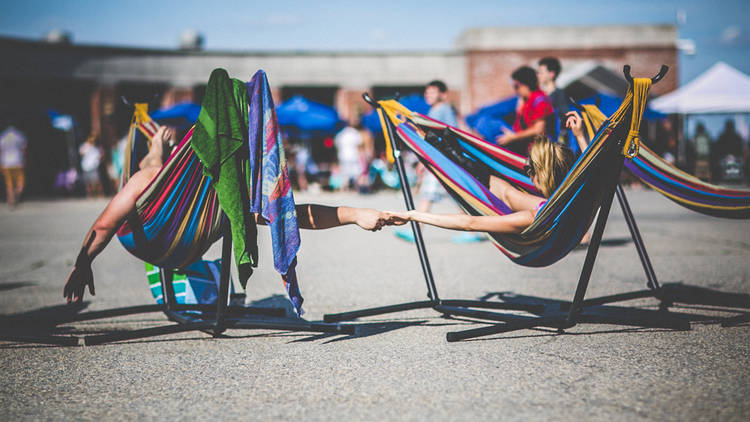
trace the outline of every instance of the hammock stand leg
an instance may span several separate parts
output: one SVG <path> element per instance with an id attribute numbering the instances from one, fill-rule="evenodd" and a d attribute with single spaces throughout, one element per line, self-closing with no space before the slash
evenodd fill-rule
<path id="1" fill-rule="evenodd" d="M 611 207 L 615 194 L 620 187 L 618 181 L 622 165 L 620 163 L 612 173 L 610 187 L 603 197 L 598 218 L 592 236 L 576 290 L 572 303 L 563 304 L 562 309 L 568 308 L 568 316 L 530 317 L 506 316 L 503 323 L 475 329 L 447 333 L 447 341 L 452 342 L 489 335 L 539 327 L 556 328 L 561 334 L 564 329 L 574 327 L 578 322 L 589 323 L 608 323 L 685 330 L 691 328 L 688 321 L 659 314 L 653 318 L 612 318 L 583 314 L 584 307 L 604 303 L 601 299 L 623 297 L 629 294 L 610 296 L 586 301 L 584 299 Z M 650 296 L 654 296 L 653 291 L 647 290 Z M 637 234 L 637 227 L 633 226 L 630 230 L 634 229 Z M 642 297 L 637 295 L 629 298 Z"/>
<path id="2" fill-rule="evenodd" d="M 324 314 L 324 322 L 328 323 L 352 320 L 362 317 L 380 315 L 410 310 L 431 308 L 441 313 L 446 317 L 452 315 L 473 316 L 477 311 L 458 309 L 452 307 L 471 307 L 492 309 L 515 310 L 525 311 L 533 313 L 542 313 L 544 310 L 543 306 L 516 304 L 475 300 L 451 299 L 446 300 L 440 299 L 433 276 L 420 227 L 418 223 L 412 221 L 411 226 L 427 288 L 427 294 L 428 300 L 410 302 L 333 314 Z M 387 117 L 385 126 L 392 149 L 404 199 L 407 210 L 414 210 L 415 206 L 401 156 L 401 150 L 397 144 L 392 124 Z M 375 108 L 380 109 L 379 105 L 373 101 L 366 94 L 362 97 Z"/>
<path id="3" fill-rule="evenodd" d="M 658 281 L 644 244 L 634 216 L 630 207 L 622 186 L 618 183 L 615 190 L 616 195 L 637 251 L 647 279 L 647 289 L 631 292 L 588 299 L 582 301 L 582 306 L 593 306 L 630 300 L 643 298 L 654 297 L 660 300 L 660 309 L 665 309 L 671 304 L 669 300 L 665 300 L 664 292 Z M 570 304 L 563 304 L 562 308 L 567 309 Z"/>
<path id="4" fill-rule="evenodd" d="M 345 325 L 288 321 L 262 320 L 246 318 L 250 315 L 262 315 L 272 317 L 283 317 L 286 313 L 283 308 L 269 308 L 234 306 L 229 305 L 229 291 L 232 240 L 230 226 L 226 224 L 222 248 L 222 261 L 217 305 L 185 305 L 176 303 L 171 271 L 161 269 L 161 283 L 164 294 L 164 305 L 158 306 L 175 325 L 171 325 L 97 335 L 84 336 L 83 340 L 85 345 L 94 345 L 118 341 L 138 339 L 182 332 L 202 331 L 218 338 L 226 329 L 259 329 L 323 333 L 354 334 L 354 326 Z M 183 311 L 199 311 L 202 313 L 187 313 Z"/>

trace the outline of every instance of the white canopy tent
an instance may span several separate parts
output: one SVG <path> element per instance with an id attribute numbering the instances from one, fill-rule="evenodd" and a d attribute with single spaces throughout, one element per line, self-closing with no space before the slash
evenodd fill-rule
<path id="1" fill-rule="evenodd" d="M 723 62 L 717 62 L 713 66 L 690 82 L 676 90 L 653 100 L 648 104 L 655 110 L 667 114 L 725 114 L 750 113 L 750 77 L 729 65 Z"/>

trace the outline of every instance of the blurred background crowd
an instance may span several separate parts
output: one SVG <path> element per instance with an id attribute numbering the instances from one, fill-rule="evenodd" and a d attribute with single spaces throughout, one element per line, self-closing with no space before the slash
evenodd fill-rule
<path id="1" fill-rule="evenodd" d="M 650 148 L 670 162 L 704 180 L 722 183 L 747 183 L 750 179 L 750 120 L 750 77 L 718 56 L 707 54 L 700 67 L 691 62 L 706 42 L 684 37 L 688 12 L 670 3 L 672 23 L 651 23 L 650 17 L 634 24 L 586 21 L 549 25 L 549 13 L 525 26 L 465 26 L 453 37 L 450 49 L 393 48 L 393 37 L 383 36 L 384 49 L 312 48 L 302 51 L 286 48 L 246 49 L 206 48 L 206 38 L 197 30 L 183 30 L 175 47 L 119 45 L 115 42 L 77 42 L 73 31 L 51 29 L 42 37 L 28 37 L 20 30 L 28 10 L 14 14 L 14 5 L 4 19 L 6 30 L 0 30 L 0 51 L 5 59 L 0 69 L 0 148 L 5 200 L 13 204 L 21 197 L 111 196 L 118 188 L 123 164 L 125 139 L 134 102 L 147 102 L 152 119 L 185 131 L 197 118 L 210 69 L 224 67 L 236 78 L 248 77 L 262 67 L 269 76 L 292 179 L 298 191 L 349 190 L 365 194 L 382 189 L 398 188 L 398 178 L 385 156 L 385 142 L 377 114 L 360 98 L 367 91 L 376 99 L 395 98 L 414 111 L 431 115 L 496 143 L 512 128 L 521 105 L 510 74 L 524 65 L 536 70 L 540 88 L 555 106 L 550 136 L 567 143 L 569 135 L 561 123 L 568 98 L 583 104 L 596 104 L 608 115 L 618 107 L 627 87 L 621 71 L 623 64 L 631 64 L 634 74 L 653 75 L 663 63 L 672 68 L 664 81 L 654 87 L 641 132 Z M 741 26 L 718 27 L 718 40 L 731 47 L 729 58 L 748 49 L 748 37 Z M 741 2 L 729 2 L 723 16 L 690 16 L 697 21 L 726 20 L 732 11 L 747 11 Z M 429 191 L 423 170 L 411 160 L 409 181 Z M 689 2 L 693 9 L 700 10 L 700 3 Z"/>

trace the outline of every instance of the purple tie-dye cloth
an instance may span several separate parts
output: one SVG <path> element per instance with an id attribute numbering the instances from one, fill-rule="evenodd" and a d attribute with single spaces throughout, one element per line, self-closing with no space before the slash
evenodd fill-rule
<path id="1" fill-rule="evenodd" d="M 268 223 L 271 233 L 275 268 L 281 275 L 290 299 L 298 315 L 303 315 L 302 305 L 303 299 L 300 293 L 295 269 L 297 261 L 296 256 L 300 246 L 300 237 L 293 194 L 274 105 L 266 75 L 263 70 L 259 70 L 246 85 L 250 99 L 248 119 L 249 158 L 252 170 L 251 187 L 251 211 L 260 214 Z"/>

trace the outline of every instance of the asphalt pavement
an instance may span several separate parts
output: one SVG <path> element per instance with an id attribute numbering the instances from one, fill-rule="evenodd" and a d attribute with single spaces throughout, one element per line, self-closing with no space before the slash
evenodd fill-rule
<path id="1" fill-rule="evenodd" d="M 592 311 L 627 319 L 666 316 L 690 321 L 690 331 L 617 324 L 580 324 L 561 333 L 549 328 L 529 329 L 453 343 L 445 341 L 448 332 L 488 326 L 486 322 L 464 318 L 445 318 L 430 308 L 359 319 L 354 336 L 263 330 L 229 330 L 222 339 L 197 331 L 96 346 L 65 346 L 31 343 L 13 338 L 20 335 L 80 337 L 170 324 L 161 312 L 89 321 L 63 322 L 57 316 L 155 303 L 147 287 L 144 266 L 114 241 L 94 263 L 97 296 L 86 295 L 85 309 L 72 310 L 63 303 L 62 286 L 89 225 L 107 202 L 103 200 L 28 201 L 13 211 L 0 205 L 0 420 L 168 420 L 209 418 L 221 420 L 673 420 L 748 421 L 750 409 L 750 323 L 724 328 L 721 320 L 748 312 L 750 287 L 750 222 L 707 217 L 677 206 L 651 190 L 627 190 L 628 195 L 659 281 L 684 293 L 691 303 L 676 303 L 660 314 L 658 299 L 646 298 L 596 308 Z M 395 237 L 391 227 L 375 234 L 349 226 L 326 231 L 303 231 L 298 270 L 308 321 L 322 321 L 323 314 L 426 299 L 426 287 L 414 245 Z M 545 304 L 551 310 L 572 299 L 586 252 L 581 248 L 548 268 L 526 268 L 515 265 L 488 242 L 453 244 L 454 232 L 428 227 L 424 231 L 433 272 L 441 299 L 474 299 Z M 646 279 L 622 214 L 615 202 L 586 297 L 644 290 Z M 247 300 L 250 304 L 288 307 L 280 278 L 273 269 L 269 232 L 260 228 L 261 265 L 248 283 Z M 403 210 L 403 199 L 395 192 L 373 194 L 296 194 L 297 201 Z M 456 212 L 455 206 L 447 200 L 437 205 L 435 212 Z M 218 243 L 207 256 L 219 258 Z"/>

